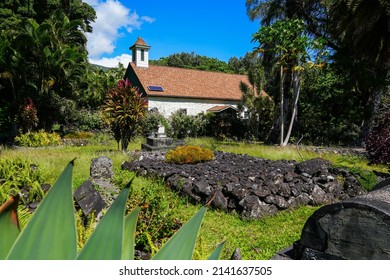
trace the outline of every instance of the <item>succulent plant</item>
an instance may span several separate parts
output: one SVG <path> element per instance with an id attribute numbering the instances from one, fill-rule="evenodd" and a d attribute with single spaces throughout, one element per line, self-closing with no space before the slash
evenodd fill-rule
<path id="1" fill-rule="evenodd" d="M 67 166 L 40 204 L 25 227 L 20 231 L 17 214 L 18 200 L 17 196 L 11 198 L 0 207 L 0 259 L 35 260 L 72 260 L 76 259 L 105 260 L 134 259 L 135 235 L 136 224 L 139 211 L 137 207 L 125 217 L 126 204 L 131 186 L 132 180 L 124 188 L 98 224 L 79 253 L 77 249 L 77 234 L 74 204 L 72 193 L 72 176 L 74 161 L 71 161 Z M 202 207 L 193 217 L 176 232 L 152 258 L 158 260 L 188 260 L 192 259 L 196 241 L 206 208 Z M 218 259 L 223 247 L 222 242 L 211 255 L 208 259 Z"/>

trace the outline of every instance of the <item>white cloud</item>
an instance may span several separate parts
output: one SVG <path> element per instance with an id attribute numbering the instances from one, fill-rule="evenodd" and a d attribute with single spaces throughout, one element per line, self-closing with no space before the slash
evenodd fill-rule
<path id="1" fill-rule="evenodd" d="M 122 63 L 126 69 L 128 63 L 131 61 L 131 55 L 127 54 L 122 54 L 122 55 L 112 58 L 106 58 L 106 57 L 95 59 L 90 58 L 89 61 L 90 63 L 102 66 L 109 67 L 117 67 L 119 63 Z"/>
<path id="2" fill-rule="evenodd" d="M 93 29 L 93 34 L 87 34 L 88 41 L 87 46 L 90 58 L 95 60 L 100 58 L 104 54 L 112 54 L 115 49 L 115 44 L 118 38 L 126 35 L 126 32 L 130 33 L 134 30 L 140 29 L 143 23 L 151 23 L 155 21 L 155 19 L 147 16 L 139 16 L 136 11 L 132 11 L 123 5 L 120 1 L 114 0 L 98 1 L 100 0 L 86 0 L 85 2 L 91 5 L 95 9 L 97 18 L 92 25 Z"/>
<path id="3" fill-rule="evenodd" d="M 152 18 L 148 16 L 142 16 L 141 19 L 146 22 L 149 23 L 153 23 L 155 20 L 155 18 Z"/>

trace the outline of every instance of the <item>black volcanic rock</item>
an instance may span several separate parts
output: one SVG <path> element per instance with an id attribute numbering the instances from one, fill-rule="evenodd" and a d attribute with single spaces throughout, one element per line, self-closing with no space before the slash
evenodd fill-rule
<path id="1" fill-rule="evenodd" d="M 357 179 L 347 171 L 332 168 L 329 161 L 321 159 L 313 159 L 299 163 L 291 160 L 284 160 L 274 161 L 253 157 L 243 154 L 226 153 L 217 151 L 212 161 L 194 164 L 187 164 L 179 165 L 166 163 L 163 156 L 148 156 L 148 154 L 141 156 L 140 160 L 122 163 L 122 169 L 134 171 L 141 175 L 159 176 L 166 181 L 168 186 L 177 191 L 182 195 L 189 197 L 195 203 L 209 204 L 213 207 L 227 211 L 236 211 L 246 218 L 259 218 L 266 215 L 272 215 L 279 211 L 305 205 L 320 205 L 360 195 L 365 192 L 361 187 Z M 341 178 L 340 182 L 335 178 Z"/>

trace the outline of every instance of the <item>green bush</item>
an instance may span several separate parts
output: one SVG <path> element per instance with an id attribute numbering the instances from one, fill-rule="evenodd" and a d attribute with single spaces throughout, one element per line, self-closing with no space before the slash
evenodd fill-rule
<path id="1" fill-rule="evenodd" d="M 168 126 L 167 122 L 164 117 L 164 116 L 158 112 L 154 111 L 148 111 L 145 116 L 140 122 L 137 129 L 137 134 L 145 137 L 149 136 L 152 132 L 156 132 L 158 129 L 158 127 L 161 123 L 165 128 L 167 132 Z"/>
<path id="2" fill-rule="evenodd" d="M 3 160 L 0 160 L 0 204 L 4 202 L 11 196 L 19 194 L 22 197 L 24 204 L 28 204 L 43 197 L 43 192 L 40 186 L 43 180 L 41 171 L 28 160 L 23 159 L 19 158 L 16 158 L 12 160 L 7 159 Z M 22 189 L 29 192 L 24 195 L 22 193 Z"/>
<path id="3" fill-rule="evenodd" d="M 42 147 L 60 145 L 61 143 L 61 138 L 59 134 L 57 133 L 50 133 L 43 131 L 45 130 L 41 130 L 37 132 L 28 132 L 15 137 L 15 143 L 21 146 L 28 147 Z"/>
<path id="4" fill-rule="evenodd" d="M 202 113 L 196 116 L 191 116 L 186 114 L 179 110 L 175 112 L 171 115 L 169 120 L 171 132 L 171 136 L 178 139 L 183 139 L 187 137 L 191 137 L 204 136 L 206 132 L 207 120 Z"/>
<path id="5" fill-rule="evenodd" d="M 85 131 L 92 131 L 101 130 L 105 128 L 105 125 L 100 111 L 93 111 L 85 109 L 82 109 L 75 112 L 72 119 L 70 120 L 71 122 L 69 128 L 74 130 Z"/>
<path id="6" fill-rule="evenodd" d="M 215 157 L 213 153 L 210 149 L 204 148 L 197 146 L 192 146 L 188 145 L 186 146 L 180 146 L 175 149 L 176 150 L 171 150 L 167 153 L 166 157 L 166 161 L 169 163 L 182 164 L 192 164 L 211 160 Z"/>

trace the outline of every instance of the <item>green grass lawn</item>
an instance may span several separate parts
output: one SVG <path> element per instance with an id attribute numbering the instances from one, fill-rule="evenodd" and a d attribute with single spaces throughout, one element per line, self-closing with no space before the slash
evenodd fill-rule
<path id="1" fill-rule="evenodd" d="M 243 220 L 235 213 L 229 213 L 208 209 L 204 219 L 198 240 L 194 257 L 196 259 L 205 259 L 220 242 L 226 241 L 222 257 L 228 260 L 236 247 L 240 249 L 243 259 L 250 260 L 270 259 L 276 252 L 289 246 L 295 241 L 299 239 L 302 228 L 306 220 L 317 208 L 306 206 L 298 209 L 281 212 L 274 216 L 256 220 Z M 100 156 L 108 156 L 113 160 L 116 185 L 123 186 L 132 178 L 133 173 L 121 170 L 122 161 L 131 160 L 131 155 L 118 151 L 115 141 L 94 141 L 93 144 L 80 147 L 67 146 L 43 148 L 20 148 L 16 149 L 0 148 L 1 159 L 9 159 L 18 158 L 29 159 L 43 170 L 45 182 L 53 184 L 68 162 L 76 157 L 73 179 L 74 189 L 88 178 L 90 163 L 93 158 Z M 143 220 L 139 222 L 148 222 L 147 228 L 152 242 L 160 227 L 159 223 L 165 221 L 166 216 L 173 217 L 182 223 L 186 222 L 189 218 L 197 212 L 200 206 L 190 204 L 185 198 L 179 197 L 169 189 L 160 180 L 148 178 L 137 177 L 134 182 L 129 201 L 130 208 L 141 203 L 145 204 L 151 202 L 160 213 L 152 215 L 157 221 Z M 272 159 L 293 159 L 299 161 L 316 157 L 320 157 L 330 160 L 334 165 L 349 168 L 355 168 L 357 172 L 377 170 L 383 172 L 387 171 L 386 166 L 369 166 L 367 160 L 361 157 L 351 156 L 345 157 L 333 154 L 316 154 L 308 150 L 302 149 L 299 154 L 296 147 L 281 148 L 274 146 L 265 146 L 257 144 L 231 143 L 220 143 L 212 139 L 187 139 L 187 143 L 194 145 L 201 145 L 217 150 L 222 150 L 227 152 L 244 153 L 254 156 Z M 142 139 L 138 139 L 129 146 L 130 151 L 139 150 Z M 162 244 L 149 244 L 153 247 L 158 247 Z"/>

